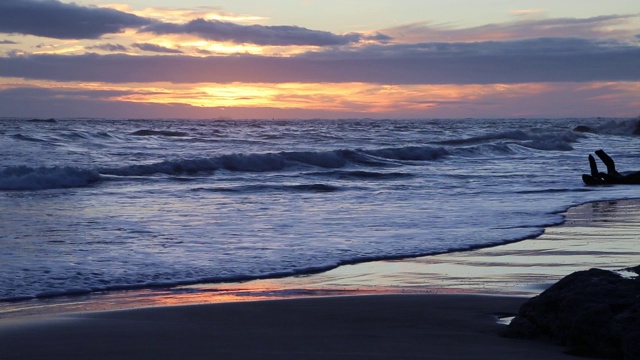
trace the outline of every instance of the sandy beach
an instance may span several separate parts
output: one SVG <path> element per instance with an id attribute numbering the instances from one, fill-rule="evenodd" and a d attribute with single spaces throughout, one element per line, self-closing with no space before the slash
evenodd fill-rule
<path id="1" fill-rule="evenodd" d="M 496 319 L 515 313 L 522 302 L 569 273 L 594 267 L 618 269 L 638 264 L 637 229 L 640 222 L 640 201 L 610 201 L 583 205 L 568 211 L 566 224 L 550 228 L 539 238 L 486 249 L 396 261 L 386 261 L 340 267 L 328 272 L 314 275 L 231 284 L 200 285 L 161 290 L 124 292 L 60 299 L 39 300 L 3 305 L 0 309 L 0 359 L 211 359 L 414 359 L 569 359 L 563 348 L 548 343 L 507 339 L 499 336 L 502 326 Z"/>
<path id="2" fill-rule="evenodd" d="M 4 323 L 0 326 L 0 355 L 2 359 L 259 359 L 571 359 L 554 345 L 499 338 L 500 325 L 495 322 L 496 313 L 515 311 L 522 299 L 507 297 L 440 295 L 382 295 L 317 298 L 174 307 L 159 307 L 135 310 L 67 315 L 35 320 Z"/>

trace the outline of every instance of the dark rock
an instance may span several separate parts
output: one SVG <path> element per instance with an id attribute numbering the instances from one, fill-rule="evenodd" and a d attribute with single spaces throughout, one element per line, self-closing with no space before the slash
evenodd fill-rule
<path id="1" fill-rule="evenodd" d="M 593 132 L 593 129 L 588 126 L 582 125 L 576 126 L 573 130 L 577 132 Z"/>
<path id="2" fill-rule="evenodd" d="M 640 135 L 640 116 L 637 118 L 636 127 L 633 133 L 635 135 Z"/>
<path id="3" fill-rule="evenodd" d="M 546 337 L 557 343 L 568 346 L 573 354 L 619 359 L 640 359 L 640 281 L 638 277 L 626 278 L 614 272 L 598 269 L 592 269 L 574 273 L 564 278 L 542 293 L 523 304 L 518 313 L 505 332 L 505 336 L 517 338 Z M 626 270 L 638 274 L 640 266 Z"/>
<path id="4" fill-rule="evenodd" d="M 516 338 L 526 339 L 535 338 L 539 336 L 540 332 L 538 328 L 529 321 L 523 317 L 517 316 L 510 322 L 508 327 L 508 331 L 505 335 L 509 337 Z"/>

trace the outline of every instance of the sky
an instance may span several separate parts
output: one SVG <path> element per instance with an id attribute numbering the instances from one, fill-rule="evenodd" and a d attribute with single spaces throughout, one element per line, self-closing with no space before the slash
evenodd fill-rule
<path id="1" fill-rule="evenodd" d="M 537 0 L 420 0 L 83 0 L 0 0 L 0 117 L 67 118 L 381 118 L 404 118 L 635 117 L 640 115 L 640 3 L 636 0 Z"/>

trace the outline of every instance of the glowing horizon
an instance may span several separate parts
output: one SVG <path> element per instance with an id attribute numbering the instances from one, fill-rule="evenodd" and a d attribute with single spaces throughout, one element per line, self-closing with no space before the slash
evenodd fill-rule
<path id="1" fill-rule="evenodd" d="M 135 117 L 139 116 L 180 118 L 235 117 L 264 118 L 351 117 L 410 118 L 431 117 L 619 117 L 638 116 L 640 93 L 640 10 L 623 1 L 611 1 L 608 12 L 591 3 L 581 7 L 574 1 L 561 7 L 549 4 L 535 8 L 497 8 L 485 24 L 438 22 L 438 17 L 415 19 L 416 14 L 392 5 L 396 2 L 378 0 L 371 3 L 371 17 L 354 19 L 351 27 L 344 17 L 327 18 L 322 28 L 274 21 L 305 18 L 313 25 L 327 10 L 310 1 L 306 6 L 293 0 L 284 1 L 300 11 L 294 14 L 279 5 L 265 8 L 264 3 L 221 1 L 219 6 L 210 6 L 196 0 L 187 0 L 180 6 L 136 0 L 121 3 L 88 1 L 79 4 L 52 0 L 23 0 L 0 5 L 0 96 L 1 117 Z M 356 14 L 356 2 L 342 2 L 342 8 L 330 1 L 326 3 L 347 14 Z M 455 5 L 441 5 L 441 19 L 451 19 Z M 374 12 L 383 8 L 397 17 L 386 22 Z M 434 4 L 426 2 L 414 6 L 421 9 L 431 8 Z M 460 1 L 481 12 L 478 3 Z M 48 20 L 54 12 L 64 23 Z M 573 10 L 581 16 L 568 17 Z"/>

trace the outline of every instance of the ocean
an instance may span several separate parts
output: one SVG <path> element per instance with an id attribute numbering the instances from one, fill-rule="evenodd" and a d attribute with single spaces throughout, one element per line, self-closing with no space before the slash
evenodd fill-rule
<path id="1" fill-rule="evenodd" d="M 455 119 L 399 120 L 139 120 L 83 119 L 52 120 L 0 119 L 0 301 L 104 291 L 267 278 L 319 272 L 341 265 L 381 259 L 404 258 L 498 245 L 538 236 L 546 227 L 563 222 L 560 211 L 590 201 L 639 197 L 640 186 L 626 185 L 590 187 L 582 184 L 581 173 L 590 173 L 586 155 L 601 147 L 614 158 L 619 170 L 640 170 L 640 136 L 634 135 L 639 119 Z"/>

